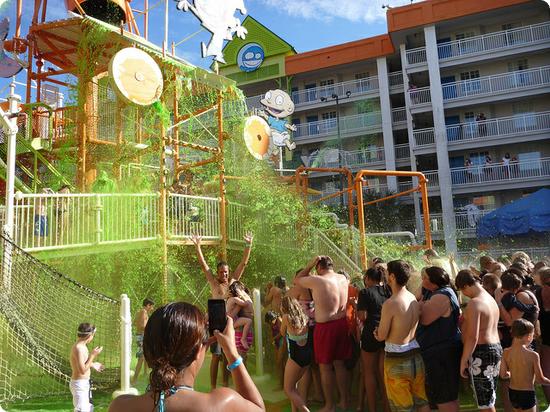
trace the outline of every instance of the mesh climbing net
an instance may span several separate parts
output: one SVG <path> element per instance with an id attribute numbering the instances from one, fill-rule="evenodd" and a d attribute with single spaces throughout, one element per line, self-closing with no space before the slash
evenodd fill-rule
<path id="1" fill-rule="evenodd" d="M 105 372 L 92 375 L 93 387 L 106 389 L 116 387 L 120 376 L 120 358 L 119 303 L 88 288 L 67 277 L 28 254 L 0 234 L 0 243 L 2 256 L 0 294 L 0 404 L 13 401 L 68 393 L 68 384 L 71 374 L 69 356 L 72 345 L 75 341 L 78 323 L 90 322 L 98 328 L 93 344 L 104 348 L 98 360 L 105 365 Z"/>

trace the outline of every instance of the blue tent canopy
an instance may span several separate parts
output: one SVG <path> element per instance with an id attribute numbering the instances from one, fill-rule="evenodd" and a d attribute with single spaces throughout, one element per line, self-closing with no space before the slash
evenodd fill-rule
<path id="1" fill-rule="evenodd" d="M 495 210 L 481 218 L 477 226 L 477 235 L 480 237 L 494 237 L 504 235 L 515 235 L 526 234 L 530 232 L 543 232 L 550 231 L 550 189 L 541 189 L 541 190 L 515 201 Z"/>

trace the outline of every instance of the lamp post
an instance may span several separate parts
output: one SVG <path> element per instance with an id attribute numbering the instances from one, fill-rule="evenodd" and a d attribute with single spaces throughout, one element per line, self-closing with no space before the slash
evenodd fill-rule
<path id="1" fill-rule="evenodd" d="M 340 97 L 335 93 L 331 94 L 330 98 L 324 96 L 319 99 L 323 102 L 333 100 L 336 102 L 336 111 L 337 129 L 338 151 L 338 168 L 342 168 L 342 143 L 340 125 L 340 114 L 339 105 Z M 340 186 L 340 191 L 344 191 L 344 184 L 343 177 L 342 173 L 339 174 Z M 344 202 L 344 194 L 340 192 L 340 207 L 343 208 Z M 353 93 L 349 90 L 345 92 L 346 97 L 344 98 L 349 98 L 351 95 Z"/>

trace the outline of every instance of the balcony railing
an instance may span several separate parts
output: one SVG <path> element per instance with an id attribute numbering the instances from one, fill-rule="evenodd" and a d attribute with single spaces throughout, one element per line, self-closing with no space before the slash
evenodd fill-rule
<path id="1" fill-rule="evenodd" d="M 509 165 L 500 164 L 478 165 L 473 165 L 468 167 L 450 168 L 452 187 L 474 186 L 486 183 L 524 181 L 550 178 L 550 158 L 541 158 L 536 160 L 511 162 Z M 424 174 L 428 180 L 428 188 L 438 188 L 439 184 L 437 171 L 423 171 Z"/>
<path id="2" fill-rule="evenodd" d="M 550 22 L 546 22 L 537 24 L 476 36 L 438 44 L 438 50 L 439 60 L 445 60 L 468 55 L 479 54 L 491 51 L 515 48 L 531 44 L 535 44 L 543 41 L 550 40 Z"/>
<path id="3" fill-rule="evenodd" d="M 468 141 L 474 141 L 478 139 L 484 139 L 488 137 L 495 137 L 518 136 L 533 133 L 550 131 L 550 111 L 538 113 L 530 113 L 517 115 L 474 122 L 468 122 L 446 126 L 447 139 L 450 144 Z M 435 144 L 434 128 L 427 128 L 413 131 L 416 147 Z"/>
<path id="4" fill-rule="evenodd" d="M 544 132 L 550 130 L 550 111 L 546 112 L 524 114 L 473 122 L 468 122 L 454 125 L 450 125 L 446 127 L 447 138 L 450 143 L 481 139 L 489 137 L 503 136 L 516 136 L 536 132 Z"/>
<path id="5" fill-rule="evenodd" d="M 84 246 L 156 239 L 158 235 L 159 198 L 158 194 L 21 194 L 16 197 L 15 206 L 15 224 L 14 239 L 16 243 L 26 250 L 41 250 L 65 247 Z"/>
<path id="6" fill-rule="evenodd" d="M 438 55 L 440 60 L 446 60 L 466 55 L 480 54 L 490 51 L 506 49 L 510 49 L 526 45 L 539 43 L 550 39 L 550 23 L 545 22 L 537 24 L 476 36 L 454 41 L 442 43 L 438 44 Z M 406 50 L 406 56 L 408 65 L 424 64 L 427 60 L 426 49 L 423 45 L 422 47 Z"/>
<path id="7" fill-rule="evenodd" d="M 422 171 L 428 182 L 427 183 L 427 187 L 430 188 L 438 188 L 439 186 L 439 176 L 437 171 Z"/>
<path id="8" fill-rule="evenodd" d="M 430 128 L 418 129 L 413 131 L 414 140 L 417 147 L 419 146 L 423 146 L 433 144 L 435 144 L 435 135 L 434 128 L 432 127 Z"/>
<path id="9" fill-rule="evenodd" d="M 172 239 L 185 238 L 194 233 L 201 235 L 206 239 L 217 239 L 220 237 L 219 216 L 219 199 L 215 198 L 174 194 L 170 193 L 168 198 L 167 219 L 167 225 L 169 236 Z"/>
<path id="10" fill-rule="evenodd" d="M 408 90 L 409 95 L 411 104 L 413 106 L 429 103 L 431 102 L 431 97 L 430 86 L 418 88 L 413 88 Z"/>
<path id="11" fill-rule="evenodd" d="M 340 117 L 340 131 L 342 135 L 349 133 L 377 128 L 381 125 L 381 112 L 370 112 L 370 113 L 347 116 Z M 338 133 L 337 132 L 337 118 L 306 123 L 297 125 L 297 129 L 294 133 L 294 138 L 302 138 L 312 136 L 324 136 Z"/>
<path id="12" fill-rule="evenodd" d="M 395 148 L 395 155 L 396 159 L 400 160 L 403 159 L 410 159 L 410 149 L 408 144 L 399 144 L 394 146 Z"/>
<path id="13" fill-rule="evenodd" d="M 364 93 L 377 91 L 379 88 L 378 76 L 371 76 L 371 77 L 332 84 L 333 85 L 321 86 L 292 92 L 291 98 L 296 105 L 301 105 L 317 103 L 321 101 L 321 98 L 326 98 L 330 99 L 334 93 L 340 97 L 346 97 L 347 92 L 351 92 L 351 96 L 359 95 Z"/>
<path id="14" fill-rule="evenodd" d="M 424 46 L 416 48 L 407 50 L 406 52 L 406 56 L 408 65 L 414 65 L 423 63 L 427 62 L 427 58 L 426 49 Z"/>
<path id="15" fill-rule="evenodd" d="M 401 108 L 396 108 L 392 109 L 392 123 L 395 123 L 393 124 L 399 123 L 406 122 L 406 108 L 404 107 L 399 107 Z"/>
<path id="16" fill-rule="evenodd" d="M 349 151 L 344 153 L 343 157 L 343 161 L 344 165 L 353 167 L 370 164 L 383 162 L 385 157 L 384 154 L 384 147 L 375 147 L 353 151 Z"/>
<path id="17" fill-rule="evenodd" d="M 450 101 L 467 98 L 484 96 L 514 91 L 517 90 L 527 89 L 550 85 L 550 66 L 546 66 L 536 68 L 516 71 L 503 74 L 481 77 L 473 79 L 443 84 L 443 101 Z"/>
<path id="18" fill-rule="evenodd" d="M 456 228 L 460 235 L 470 235 L 475 234 L 479 220 L 484 216 L 495 209 L 478 210 L 477 212 L 467 212 L 461 209 L 457 209 L 455 212 L 455 220 Z M 443 233 L 443 218 L 441 213 L 430 213 L 430 228 L 433 234 L 438 234 Z M 418 229 L 421 234 L 423 234 L 424 230 L 423 224 Z M 424 216 L 420 215 L 421 222 Z"/>
<path id="19" fill-rule="evenodd" d="M 389 86 L 390 88 L 403 86 L 403 75 L 401 71 L 397 72 L 393 72 L 388 74 Z"/>
<path id="20" fill-rule="evenodd" d="M 537 160 L 528 161 L 512 162 L 508 165 L 498 164 L 482 165 L 457 168 L 451 168 L 451 178 L 453 186 L 459 186 L 478 185 L 482 183 L 522 181 L 550 177 L 550 158 L 542 158 Z"/>

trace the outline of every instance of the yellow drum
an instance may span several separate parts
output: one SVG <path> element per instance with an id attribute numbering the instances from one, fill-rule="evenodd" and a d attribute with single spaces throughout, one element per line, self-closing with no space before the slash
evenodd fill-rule
<path id="1" fill-rule="evenodd" d="M 270 127 L 264 119 L 258 116 L 254 115 L 247 118 L 244 129 L 244 137 L 245 143 L 251 155 L 258 160 L 264 160 L 268 158 L 268 152 L 270 144 Z"/>

